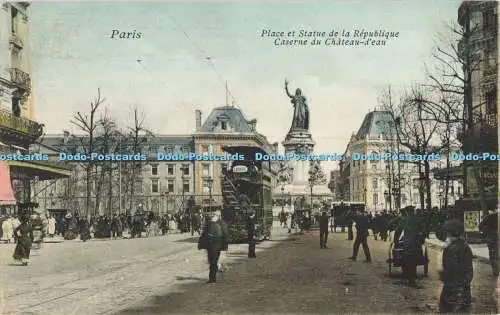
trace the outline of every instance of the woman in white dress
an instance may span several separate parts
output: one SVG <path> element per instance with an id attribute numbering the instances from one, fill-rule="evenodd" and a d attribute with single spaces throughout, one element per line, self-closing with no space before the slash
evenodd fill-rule
<path id="1" fill-rule="evenodd" d="M 8 217 L 2 224 L 2 229 L 3 233 L 2 240 L 7 242 L 10 243 L 12 239 L 14 231 L 12 218 L 10 217 Z"/>
<path id="2" fill-rule="evenodd" d="M 56 221 L 52 214 L 50 215 L 48 219 L 48 233 L 49 237 L 54 237 L 55 233 L 56 225 Z"/>

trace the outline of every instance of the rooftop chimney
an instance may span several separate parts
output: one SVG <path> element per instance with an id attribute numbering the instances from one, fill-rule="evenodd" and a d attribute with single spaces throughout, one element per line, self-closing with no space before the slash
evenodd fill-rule
<path id="1" fill-rule="evenodd" d="M 63 143 L 66 144 L 68 142 L 70 134 L 69 131 L 65 131 L 67 130 L 63 131 Z"/>
<path id="2" fill-rule="evenodd" d="M 257 120 L 255 119 L 253 119 L 249 121 L 250 126 L 252 131 L 256 131 L 256 126 Z"/>
<path id="3" fill-rule="evenodd" d="M 202 123 L 202 114 L 201 110 L 197 110 L 195 111 L 196 123 L 196 128 L 197 132 L 201 127 Z"/>

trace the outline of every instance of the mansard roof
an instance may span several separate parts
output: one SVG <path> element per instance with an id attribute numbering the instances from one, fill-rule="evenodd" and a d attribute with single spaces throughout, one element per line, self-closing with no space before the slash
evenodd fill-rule
<path id="1" fill-rule="evenodd" d="M 220 134 L 220 130 L 216 127 L 218 127 L 219 122 L 224 121 L 231 127 L 229 133 L 234 133 L 255 134 L 252 123 L 255 123 L 255 120 L 247 120 L 244 115 L 240 109 L 232 106 L 225 106 L 221 107 L 214 108 L 201 127 L 196 133 L 216 133 Z"/>
<path id="2" fill-rule="evenodd" d="M 365 139 L 367 137 L 371 138 L 375 138 L 380 136 L 387 137 L 391 138 L 396 136 L 395 124 L 390 112 L 388 111 L 372 111 L 366 115 L 362 124 L 355 137 L 359 140 Z"/>

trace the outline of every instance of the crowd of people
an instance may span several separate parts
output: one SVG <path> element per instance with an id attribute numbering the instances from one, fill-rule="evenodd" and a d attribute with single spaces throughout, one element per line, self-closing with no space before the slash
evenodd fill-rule
<path id="1" fill-rule="evenodd" d="M 301 219 L 293 215 L 287 223 L 290 228 L 294 223 L 302 230 L 308 231 L 310 224 L 301 222 L 317 222 L 320 231 L 319 236 L 320 248 L 327 248 L 328 232 L 335 232 L 338 225 L 343 229 L 347 227 L 347 240 L 354 240 L 352 255 L 348 258 L 357 262 L 359 248 L 362 247 L 365 258 L 365 262 L 370 263 L 372 258 L 368 242 L 371 229 L 374 240 L 391 241 L 391 248 L 402 254 L 399 258 L 403 272 L 404 283 L 412 287 L 417 287 L 417 266 L 425 257 L 423 247 L 431 231 L 435 232 L 441 240 L 446 241 L 446 246 L 443 251 L 442 262 L 442 269 L 439 273 L 443 285 L 440 300 L 440 305 L 443 312 L 458 312 L 465 311 L 471 306 L 471 284 L 473 277 L 472 250 L 465 240 L 464 235 L 464 223 L 452 213 L 447 215 L 435 214 L 410 207 L 406 207 L 398 212 L 383 211 L 374 215 L 363 210 L 346 212 L 343 218 L 331 217 L 329 209 L 325 209 L 318 217 L 302 215 Z M 493 276 L 499 277 L 498 241 L 498 211 L 494 210 L 484 217 L 479 227 L 481 234 L 488 245 Z M 287 226 L 283 213 L 280 219 L 282 226 Z M 388 263 L 392 263 L 393 258 L 389 258 Z M 340 225 L 334 221 L 343 221 Z"/>

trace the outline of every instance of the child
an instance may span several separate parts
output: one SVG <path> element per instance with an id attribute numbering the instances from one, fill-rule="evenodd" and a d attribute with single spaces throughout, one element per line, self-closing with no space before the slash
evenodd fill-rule
<path id="1" fill-rule="evenodd" d="M 442 264 L 443 270 L 439 273 L 443 286 L 440 298 L 440 310 L 444 313 L 466 312 L 470 307 L 471 303 L 471 282 L 473 278 L 473 266 L 472 261 L 473 257 L 472 250 L 462 237 L 463 232 L 463 223 L 457 220 L 448 220 L 443 226 L 448 236 L 447 240 L 448 246 L 443 250 Z"/>

